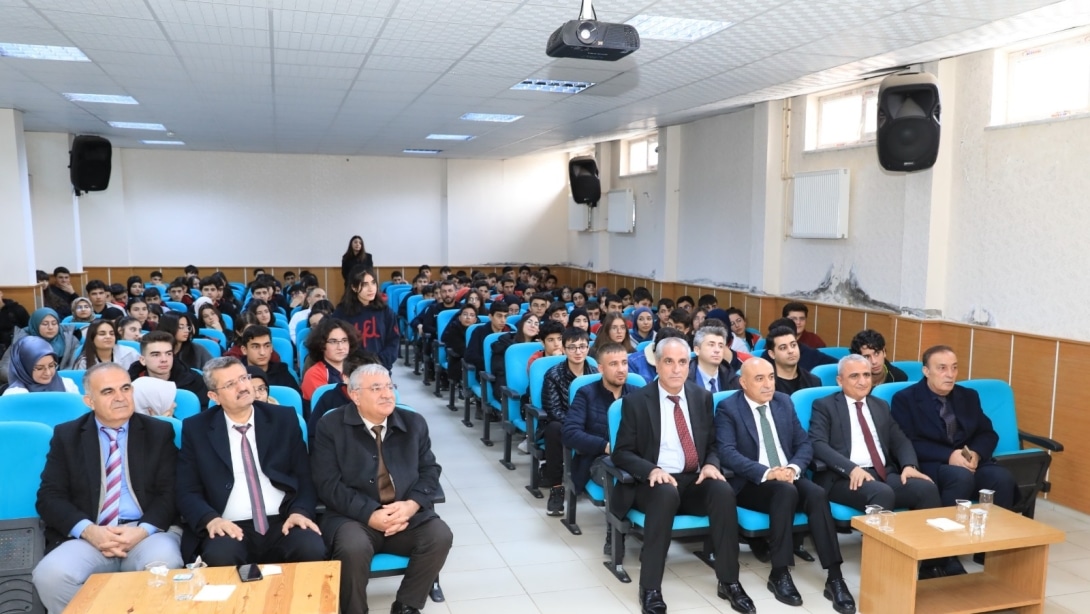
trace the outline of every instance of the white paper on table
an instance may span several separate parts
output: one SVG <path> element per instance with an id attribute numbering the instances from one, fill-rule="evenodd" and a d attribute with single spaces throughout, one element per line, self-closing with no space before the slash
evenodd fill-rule
<path id="1" fill-rule="evenodd" d="M 205 585 L 196 595 L 193 599 L 195 601 L 225 601 L 232 595 L 236 585 Z"/>
<path id="2" fill-rule="evenodd" d="M 945 532 L 954 531 L 960 531 L 965 530 L 965 526 L 950 519 L 946 518 L 935 518 L 933 519 L 927 519 L 926 523 L 931 526 Z"/>
<path id="3" fill-rule="evenodd" d="M 261 565 L 259 566 L 263 576 L 279 575 L 282 574 L 282 568 L 278 565 L 265 564 L 267 565 Z"/>

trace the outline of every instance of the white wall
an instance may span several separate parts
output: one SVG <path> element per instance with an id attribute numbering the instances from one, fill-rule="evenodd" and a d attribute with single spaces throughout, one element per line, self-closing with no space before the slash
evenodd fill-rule
<path id="1" fill-rule="evenodd" d="M 68 168 L 70 142 L 69 135 L 62 133 L 32 133 L 26 133 L 26 147 L 29 169 L 33 169 L 29 177 L 30 192 L 34 222 L 34 241 L 36 268 L 50 272 L 58 266 L 64 266 L 74 271 L 82 269 L 79 229 L 78 210 Z"/>
<path id="2" fill-rule="evenodd" d="M 280 266 L 336 266 L 352 234 L 362 235 L 378 266 L 421 263 L 558 262 L 566 258 L 565 230 L 566 157 L 558 154 L 505 161 L 489 161 L 115 149 L 110 189 L 79 198 L 79 222 L 85 266 L 163 265 Z M 63 217 L 74 229 L 74 215 L 63 212 L 62 193 L 70 193 L 66 175 L 58 177 L 55 168 L 67 168 L 67 149 L 56 146 L 65 135 L 32 135 L 39 153 L 31 161 L 31 175 L 49 176 L 52 183 L 35 184 L 35 210 L 41 218 Z M 38 260 L 56 260 L 53 250 L 43 247 Z M 56 248 L 70 267 L 71 246 Z"/>

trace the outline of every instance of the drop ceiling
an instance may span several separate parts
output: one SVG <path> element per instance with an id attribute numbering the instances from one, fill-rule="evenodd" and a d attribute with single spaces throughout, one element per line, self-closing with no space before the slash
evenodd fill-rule
<path id="1" fill-rule="evenodd" d="M 616 63 L 553 58 L 544 55 L 546 38 L 563 22 L 578 17 L 580 0 L 0 0 L 0 42 L 79 47 L 92 62 L 69 62 L 0 58 L 0 108 L 22 109 L 26 130 L 103 135 L 120 147 L 143 147 L 141 139 L 169 139 L 164 133 L 111 128 L 108 121 L 161 123 L 190 150 L 401 156 L 404 148 L 442 149 L 442 157 L 508 158 L 693 120 L 762 101 L 810 92 L 850 82 L 870 71 L 950 57 L 1090 23 L 1090 0 L 596 0 L 598 19 L 621 23 L 639 14 L 730 21 L 733 26 L 694 43 L 643 39 L 641 50 Z M 596 85 L 577 95 L 509 90 L 525 78 L 589 81 Z M 139 105 L 116 105 L 67 101 L 62 92 L 133 96 Z M 459 119 L 468 111 L 524 115 L 514 123 L 479 123 Z M 426 140 L 430 133 L 474 135 L 466 142 Z"/>

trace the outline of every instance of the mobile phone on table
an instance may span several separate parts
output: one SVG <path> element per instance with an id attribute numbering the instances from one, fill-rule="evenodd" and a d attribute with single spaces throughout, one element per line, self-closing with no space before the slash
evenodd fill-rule
<path id="1" fill-rule="evenodd" d="M 259 566 L 255 564 L 246 564 L 238 566 L 238 572 L 241 582 L 249 582 L 262 580 L 263 576 Z"/>

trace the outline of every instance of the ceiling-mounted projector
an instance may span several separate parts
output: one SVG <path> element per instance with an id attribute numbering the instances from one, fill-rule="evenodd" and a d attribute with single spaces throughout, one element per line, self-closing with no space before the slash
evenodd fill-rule
<path id="1" fill-rule="evenodd" d="M 592 0 L 583 0 L 580 18 L 567 22 L 555 31 L 548 40 L 546 52 L 549 57 L 587 59 L 607 61 L 616 61 L 639 49 L 640 45 L 639 35 L 635 27 L 625 24 L 617 24 L 598 21 L 592 5 Z"/>

